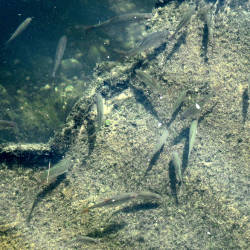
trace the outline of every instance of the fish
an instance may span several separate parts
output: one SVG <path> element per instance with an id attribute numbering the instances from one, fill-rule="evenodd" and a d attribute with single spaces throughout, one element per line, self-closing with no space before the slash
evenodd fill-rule
<path id="1" fill-rule="evenodd" d="M 142 191 L 138 193 L 137 192 L 137 197 L 136 197 L 137 199 L 148 200 L 155 200 L 153 199 L 160 200 L 161 198 L 162 197 L 158 194 L 152 192 L 146 191 Z"/>
<path id="2" fill-rule="evenodd" d="M 177 178 L 179 182 L 182 182 L 182 166 L 181 161 L 177 152 L 173 152 L 172 159 L 173 164 L 175 168 L 175 173 Z"/>
<path id="3" fill-rule="evenodd" d="M 166 142 L 166 140 L 169 135 L 169 134 L 168 130 L 165 129 L 159 139 L 154 149 L 153 154 L 154 155 L 158 152 L 159 152 Z"/>
<path id="4" fill-rule="evenodd" d="M 92 209 L 97 208 L 99 208 L 109 206 L 116 206 L 127 202 L 133 200 L 137 199 L 146 200 L 153 200 L 157 199 L 157 200 L 161 199 L 161 196 L 155 193 L 147 191 L 143 191 L 139 192 L 134 192 L 122 193 L 110 198 L 104 199 L 104 201 L 99 202 L 94 205 L 87 208 L 84 208 L 83 212 L 85 213 Z"/>
<path id="5" fill-rule="evenodd" d="M 116 206 L 120 204 L 122 204 L 128 201 L 136 198 L 136 193 L 123 193 L 116 196 L 110 198 L 104 199 L 104 201 L 98 203 L 90 207 L 84 209 L 84 212 L 88 212 L 91 209 L 103 207 L 110 206 Z"/>
<path id="6" fill-rule="evenodd" d="M 174 112 L 182 105 L 185 100 L 187 92 L 186 90 L 185 90 L 181 92 L 179 96 L 175 102 L 173 106 L 173 112 Z"/>
<path id="7" fill-rule="evenodd" d="M 168 36 L 170 35 L 169 30 L 165 29 L 161 31 L 158 31 L 151 33 L 144 38 L 139 44 L 138 46 L 126 52 L 125 51 L 117 50 L 116 51 L 121 54 L 125 55 L 127 57 L 134 56 L 146 50 L 160 47 L 163 43 L 168 42 L 175 38 L 176 35 L 182 27 L 186 26 L 190 20 L 195 11 L 195 7 L 191 6 L 186 13 L 184 13 L 182 20 L 181 20 L 172 36 Z"/>
<path id="8" fill-rule="evenodd" d="M 170 40 L 172 40 L 180 30 L 188 24 L 191 18 L 195 11 L 195 6 L 191 6 L 184 14 L 176 29 L 174 33 L 171 37 Z"/>
<path id="9" fill-rule="evenodd" d="M 7 42 L 4 44 L 7 45 L 19 35 L 26 29 L 32 20 L 33 18 L 31 17 L 26 18 L 20 25 L 19 25 L 15 31 L 11 36 Z"/>
<path id="10" fill-rule="evenodd" d="M 127 52 L 122 52 L 128 57 L 133 56 L 142 52 L 149 49 L 152 49 L 160 47 L 162 44 L 166 42 L 169 35 L 169 31 L 166 29 L 162 31 L 158 31 L 151 33 L 144 38 L 139 44 L 138 46 L 132 49 Z"/>
<path id="11" fill-rule="evenodd" d="M 189 143 L 188 158 L 190 157 L 190 154 L 192 150 L 195 140 L 197 133 L 198 119 L 196 119 L 192 121 L 189 131 Z"/>
<path id="12" fill-rule="evenodd" d="M 64 34 L 59 40 L 56 51 L 54 63 L 54 67 L 52 72 L 52 76 L 54 79 L 57 70 L 60 64 L 64 54 L 65 49 L 66 49 L 67 42 L 67 38 Z"/>
<path id="13" fill-rule="evenodd" d="M 0 130 L 11 129 L 17 130 L 17 124 L 15 122 L 11 121 L 4 120 L 0 120 Z"/>
<path id="14" fill-rule="evenodd" d="M 138 69 L 134 72 L 136 72 L 136 76 L 143 82 L 153 90 L 156 89 L 156 90 L 160 90 L 160 88 L 158 84 L 155 79 L 154 79 L 147 73 L 141 70 Z"/>
<path id="15" fill-rule="evenodd" d="M 188 108 L 187 108 L 181 116 L 180 118 L 183 120 L 184 119 L 190 118 L 193 119 L 198 119 L 204 106 L 208 101 L 208 100 L 215 94 L 211 93 L 209 94 L 199 101 L 193 104 Z"/>
<path id="16" fill-rule="evenodd" d="M 151 19 L 152 17 L 152 13 L 128 13 L 130 14 L 125 14 L 117 16 L 115 16 L 101 23 L 100 23 L 93 25 L 87 26 L 84 28 L 85 32 L 87 32 L 98 28 L 102 28 L 111 25 L 115 25 L 124 22 L 138 21 L 146 19 Z"/>
<path id="17" fill-rule="evenodd" d="M 66 173 L 66 171 L 67 173 L 69 168 L 72 163 L 70 158 L 65 158 L 60 161 L 54 166 L 50 168 L 49 169 L 44 171 L 39 175 L 38 180 L 39 183 L 43 184 L 47 183 L 47 184 L 52 182 L 59 176 Z"/>
<path id="18" fill-rule="evenodd" d="M 97 111 L 97 115 L 98 129 L 100 129 L 102 125 L 103 121 L 104 112 L 103 99 L 100 93 L 97 93 L 96 96 L 96 101 Z"/>
<path id="19" fill-rule="evenodd" d="M 193 119 L 195 119 L 199 117 L 201 112 L 201 107 L 198 103 L 194 103 L 196 104 L 192 104 L 189 108 L 187 108 L 181 116 L 181 118 L 180 116 L 181 120 L 187 119 L 189 117 Z"/>

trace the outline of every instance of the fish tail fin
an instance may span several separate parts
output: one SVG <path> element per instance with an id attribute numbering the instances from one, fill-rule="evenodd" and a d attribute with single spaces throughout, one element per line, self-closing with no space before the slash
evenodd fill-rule
<path id="1" fill-rule="evenodd" d="M 4 43 L 4 46 L 5 48 L 8 47 L 9 44 L 11 40 L 10 39 L 8 40 Z"/>

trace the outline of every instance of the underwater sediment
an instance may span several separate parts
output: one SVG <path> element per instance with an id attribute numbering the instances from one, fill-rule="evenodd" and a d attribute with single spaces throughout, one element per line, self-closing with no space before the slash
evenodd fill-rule
<path id="1" fill-rule="evenodd" d="M 52 183 L 45 187 L 40 187 L 36 180 L 42 172 L 48 174 L 48 164 L 41 166 L 35 164 L 28 168 L 16 165 L 11 168 L 5 162 L 0 169 L 2 191 L 0 197 L 2 205 L 1 218 L 6 218 L 0 226 L 1 242 L 6 245 L 30 249 L 35 248 L 56 249 L 65 247 L 69 249 L 201 249 L 246 249 L 248 240 L 247 187 L 249 167 L 249 118 L 242 122 L 242 95 L 248 85 L 248 68 L 249 28 L 243 25 L 249 21 L 249 15 L 245 9 L 248 5 L 235 6 L 233 1 L 226 1 L 223 6 L 211 5 L 212 20 L 211 24 L 212 36 L 207 43 L 206 54 L 202 46 L 204 37 L 204 22 L 197 16 L 202 4 L 197 3 L 197 7 L 188 24 L 177 32 L 174 39 L 159 48 L 151 47 L 128 58 L 124 57 L 119 61 L 98 64 L 88 89 L 76 103 L 72 109 L 62 129 L 57 131 L 48 144 L 55 155 L 66 155 L 70 161 L 67 171 L 58 171 L 61 175 Z M 191 4 L 184 2 L 173 1 L 154 10 L 152 19 L 147 21 L 149 28 L 148 34 L 168 28 L 170 33 L 174 35 L 183 15 Z M 98 206 L 87 213 L 81 213 L 85 207 L 94 207 L 102 199 L 116 197 L 124 193 L 139 193 L 146 190 L 159 195 L 162 200 L 135 200 L 126 196 L 118 206 Z M 156 81 L 159 88 L 153 89 L 136 76 L 136 72 L 144 71 Z M 189 130 L 194 115 L 198 122 L 198 130 L 189 153 Z M 172 153 L 177 151 L 181 162 L 181 171 L 176 175 L 171 166 Z M 102 110 L 99 120 L 95 105 L 95 98 L 97 91 L 103 97 Z M 157 144 L 162 132 L 167 130 L 168 134 L 164 139 L 164 146 L 158 149 Z M 156 148 L 160 151 L 151 168 L 145 175 Z M 176 112 L 175 104 L 180 95 L 182 100 Z M 189 110 L 198 106 L 202 108 L 199 112 Z M 188 109 L 190 116 L 181 117 Z"/>

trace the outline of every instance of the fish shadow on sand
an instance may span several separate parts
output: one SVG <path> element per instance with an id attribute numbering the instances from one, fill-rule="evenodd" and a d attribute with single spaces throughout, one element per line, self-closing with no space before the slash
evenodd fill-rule
<path id="1" fill-rule="evenodd" d="M 168 171 L 169 173 L 170 187 L 172 195 L 175 199 L 176 200 L 176 204 L 178 204 L 177 188 L 177 180 L 175 172 L 175 168 L 173 163 L 172 160 L 171 160 L 169 164 L 169 171 Z"/>
<path id="2" fill-rule="evenodd" d="M 92 153 L 94 149 L 96 141 L 96 137 L 97 129 L 95 127 L 95 122 L 93 120 L 87 119 L 87 126 L 88 142 L 88 155 L 89 157 Z"/>
<path id="3" fill-rule="evenodd" d="M 127 224 L 128 223 L 122 222 L 120 223 L 112 223 L 105 227 L 104 230 L 100 230 L 96 229 L 95 231 L 91 232 L 88 234 L 87 235 L 88 237 L 97 238 L 102 238 L 107 237 L 111 234 L 117 233 L 119 231 L 123 229 Z"/>
<path id="4" fill-rule="evenodd" d="M 179 143 L 184 139 L 186 138 L 183 150 L 182 163 L 182 176 L 184 172 L 188 165 L 188 158 L 189 142 L 189 127 L 186 128 L 183 128 L 180 133 L 176 138 L 174 138 L 173 144 L 175 145 Z"/>
<path id="5" fill-rule="evenodd" d="M 156 59 L 156 57 L 160 54 L 165 51 L 167 44 L 167 42 L 165 42 L 158 47 L 152 50 L 154 51 L 150 53 L 147 55 L 148 62 L 149 61 Z"/>
<path id="6" fill-rule="evenodd" d="M 175 53 L 180 49 L 181 45 L 186 43 L 186 40 L 187 32 L 184 32 L 178 39 L 177 41 L 170 52 L 166 58 L 166 61 L 170 60 Z"/>
<path id="7" fill-rule="evenodd" d="M 219 102 L 215 102 L 211 107 L 198 118 L 198 123 L 199 125 L 201 121 L 202 122 L 206 117 L 208 115 L 213 112 L 213 110 L 217 104 Z"/>
<path id="8" fill-rule="evenodd" d="M 189 152 L 189 135 L 187 135 L 187 140 L 185 142 L 183 151 L 182 162 L 182 170 L 181 168 L 182 176 L 183 176 L 185 171 L 188 166 L 189 154 L 188 156 Z"/>
<path id="9" fill-rule="evenodd" d="M 183 128 L 179 134 L 179 135 L 175 137 L 172 144 L 175 145 L 179 143 L 184 139 L 188 137 L 189 133 L 189 128 Z"/>
<path id="10" fill-rule="evenodd" d="M 133 213 L 144 210 L 148 210 L 155 209 L 159 207 L 159 204 L 154 202 L 145 202 L 147 203 L 136 204 L 129 206 L 127 206 L 121 209 L 114 213 L 122 212 L 123 213 Z"/>
<path id="11" fill-rule="evenodd" d="M 159 158 L 160 155 L 163 150 L 164 146 L 164 145 L 160 148 L 161 149 L 157 151 L 152 157 L 149 164 L 148 168 L 146 170 L 144 177 L 148 175 L 147 174 L 151 171 L 153 167 L 156 163 Z"/>
<path id="12" fill-rule="evenodd" d="M 247 119 L 247 116 L 249 104 L 249 99 L 248 88 L 245 88 L 244 92 L 242 94 L 242 111 L 243 123 L 245 123 Z"/>
<path id="13" fill-rule="evenodd" d="M 146 110 L 148 110 L 159 122 L 160 120 L 156 111 L 155 111 L 154 107 L 148 99 L 144 94 L 143 91 L 138 89 L 133 86 L 131 86 L 132 89 L 135 95 L 136 101 L 142 104 Z"/>
<path id="14" fill-rule="evenodd" d="M 176 118 L 181 109 L 183 105 L 183 103 L 181 103 L 175 110 L 172 115 L 170 121 L 168 122 L 166 126 L 167 126 L 168 129 L 172 123 Z"/>
<path id="15" fill-rule="evenodd" d="M 207 62 L 208 60 L 207 51 L 208 49 L 209 35 L 208 25 L 206 24 L 204 24 L 203 32 L 202 41 L 201 52 L 201 56 L 204 57 L 204 62 Z"/>
<path id="16" fill-rule="evenodd" d="M 38 193 L 33 203 L 32 207 L 26 220 L 27 223 L 31 222 L 32 214 L 35 208 L 42 200 L 44 198 L 52 192 L 66 177 L 66 173 L 64 173 L 56 178 L 56 180 L 44 188 L 43 189 L 43 190 Z"/>

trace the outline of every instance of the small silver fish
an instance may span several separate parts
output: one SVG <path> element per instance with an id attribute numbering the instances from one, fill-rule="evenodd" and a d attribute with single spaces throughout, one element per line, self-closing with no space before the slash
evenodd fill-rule
<path id="1" fill-rule="evenodd" d="M 108 206 L 115 206 L 126 202 L 132 199 L 135 199 L 136 197 L 136 193 L 123 193 L 116 196 L 110 198 L 104 199 L 105 200 L 94 205 L 84 209 L 83 212 L 88 212 L 90 209 L 103 207 Z"/>
<path id="2" fill-rule="evenodd" d="M 27 18 L 19 25 L 15 31 L 11 36 L 8 41 L 7 41 L 5 45 L 7 45 L 19 35 L 25 30 L 32 20 L 32 19 L 33 18 L 29 17 Z"/>
<path id="3" fill-rule="evenodd" d="M 93 25 L 88 26 L 84 28 L 86 32 L 94 29 L 101 28 L 105 27 L 106 26 L 118 24 L 124 22 L 133 22 L 142 20 L 146 19 L 150 19 L 152 18 L 152 14 L 150 13 L 128 13 L 130 14 L 125 14 L 117 16 L 115 16 L 101 23 L 100 23 Z"/>
<path id="4" fill-rule="evenodd" d="M 197 120 L 193 120 L 190 127 L 189 134 L 189 144 L 188 159 L 189 157 L 191 152 L 194 144 L 197 132 L 198 120 L 196 119 Z"/>
<path id="5" fill-rule="evenodd" d="M 62 36 L 59 40 L 56 51 L 55 58 L 54 66 L 52 74 L 53 79 L 54 78 L 57 70 L 60 64 L 64 54 L 64 52 L 66 48 L 67 41 L 67 37 L 65 36 L 66 35 Z"/>
<path id="6" fill-rule="evenodd" d="M 4 120 L 0 120 L 0 130 L 11 129 L 17 130 L 17 124 L 15 122 L 11 121 Z"/>
<path id="7" fill-rule="evenodd" d="M 160 90 L 160 88 L 156 80 L 153 78 L 147 73 L 141 70 L 137 69 L 136 72 L 136 76 L 143 82 L 148 86 L 152 89 L 150 90 Z"/>
<path id="8" fill-rule="evenodd" d="M 177 178 L 179 182 L 182 182 L 182 172 L 181 161 L 177 152 L 174 152 L 172 157 L 172 161 L 175 168 L 175 173 Z"/>
<path id="9" fill-rule="evenodd" d="M 127 56 L 133 56 L 142 52 L 149 49 L 154 49 L 161 46 L 161 45 L 167 41 L 169 35 L 169 31 L 168 30 L 164 30 L 162 31 L 158 31 L 151 33 L 144 38 L 137 47 L 136 47 L 132 49 L 127 52 L 122 52 Z"/>
<path id="10" fill-rule="evenodd" d="M 53 167 L 48 169 L 48 170 L 43 171 L 38 178 L 39 183 L 43 184 L 47 183 L 47 184 L 52 182 L 59 176 L 67 172 L 72 163 L 70 158 L 65 158 L 60 161 L 54 166 Z"/>
<path id="11" fill-rule="evenodd" d="M 110 206 L 117 206 L 117 205 L 125 203 L 131 200 L 137 199 L 146 200 L 152 200 L 157 199 L 157 200 L 161 199 L 161 196 L 155 193 L 154 193 L 147 191 L 139 191 L 141 192 L 137 192 L 133 193 L 134 192 L 123 193 L 110 198 L 108 198 L 101 202 L 89 207 L 84 209 L 83 212 L 84 213 L 88 212 L 90 209 L 103 207 Z"/>
<path id="12" fill-rule="evenodd" d="M 167 138 L 169 135 L 169 134 L 168 130 L 165 129 L 162 134 L 157 143 L 154 149 L 153 154 L 154 155 L 161 149 L 166 142 Z"/>
<path id="13" fill-rule="evenodd" d="M 184 119 L 190 118 L 192 119 L 196 119 L 200 116 L 201 110 L 201 106 L 197 103 L 192 104 L 189 108 L 187 108 L 181 116 L 182 121 Z"/>
<path id="14" fill-rule="evenodd" d="M 148 191 L 140 191 L 142 192 L 138 192 L 136 197 L 137 199 L 148 200 L 160 200 L 161 198 L 162 197 L 158 194 Z"/>

